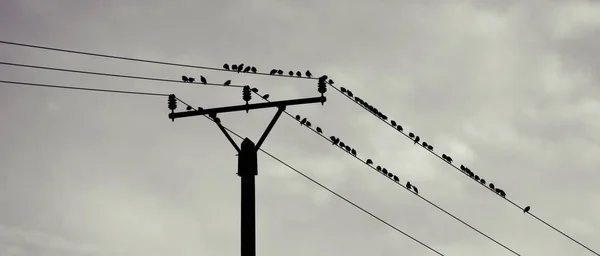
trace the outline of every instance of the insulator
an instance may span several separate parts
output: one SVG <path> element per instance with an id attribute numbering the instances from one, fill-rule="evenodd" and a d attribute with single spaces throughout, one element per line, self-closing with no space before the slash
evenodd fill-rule
<path id="1" fill-rule="evenodd" d="M 243 87 L 243 100 L 247 102 L 246 103 L 251 100 L 252 96 L 251 95 L 251 90 L 250 86 L 247 85 Z"/>
<path id="2" fill-rule="evenodd" d="M 177 102 L 176 98 L 174 94 L 170 94 L 168 97 L 168 108 L 173 112 L 177 107 Z"/>
<path id="3" fill-rule="evenodd" d="M 320 80 L 319 79 L 318 86 L 318 91 L 323 97 L 323 95 L 327 90 L 326 83 L 324 81 Z"/>

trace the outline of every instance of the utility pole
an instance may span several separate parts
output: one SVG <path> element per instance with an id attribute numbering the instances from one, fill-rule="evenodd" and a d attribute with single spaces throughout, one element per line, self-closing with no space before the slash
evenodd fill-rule
<path id="1" fill-rule="evenodd" d="M 169 108 L 173 111 L 168 116 L 172 120 L 179 118 L 203 115 L 209 115 L 213 120 L 238 153 L 238 167 L 237 174 L 241 179 L 241 224 L 240 228 L 241 252 L 241 256 L 256 256 L 256 238 L 255 215 L 255 178 L 258 174 L 258 168 L 257 153 L 266 138 L 280 116 L 287 106 L 315 103 L 325 104 L 326 98 L 322 94 L 326 91 L 324 83 L 327 77 L 324 76 L 319 79 L 319 90 L 323 96 L 317 97 L 252 104 L 248 104 L 250 98 L 250 87 L 245 85 L 243 97 L 246 101 L 246 105 L 239 105 L 208 109 L 202 109 L 177 113 L 173 112 L 176 106 L 174 94 L 169 95 Z M 239 147 L 234 141 L 222 124 L 217 116 L 218 113 L 241 111 L 245 110 L 247 112 L 253 109 L 270 108 L 277 107 L 277 112 L 256 144 L 246 137 Z"/>

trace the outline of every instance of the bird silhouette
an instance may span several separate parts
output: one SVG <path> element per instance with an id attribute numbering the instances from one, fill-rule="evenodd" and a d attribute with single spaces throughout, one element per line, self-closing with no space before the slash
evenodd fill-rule
<path id="1" fill-rule="evenodd" d="M 347 145 L 343 148 L 347 151 L 351 151 L 351 147 L 348 145 Z"/>
<path id="2" fill-rule="evenodd" d="M 231 80 L 227 80 L 226 82 L 225 80 L 224 86 L 229 86 L 231 84 Z"/>
<path id="3" fill-rule="evenodd" d="M 422 144 L 423 147 L 427 148 L 428 144 L 427 142 L 423 141 Z"/>
<path id="4" fill-rule="evenodd" d="M 397 124 L 394 120 L 392 120 L 390 121 L 391 125 L 395 127 Z"/>
<path id="5" fill-rule="evenodd" d="M 277 70 L 276 69 L 272 69 L 269 74 L 272 75 L 273 75 L 277 74 Z"/>
<path id="6" fill-rule="evenodd" d="M 465 171 L 466 171 L 466 170 L 465 166 L 461 164 L 460 166 L 460 170 Z M 445 155 L 446 154 L 442 155 L 445 156 Z"/>
<path id="7" fill-rule="evenodd" d="M 394 175 L 393 178 L 395 182 L 399 182 L 400 181 L 398 177 Z"/>
<path id="8" fill-rule="evenodd" d="M 410 190 L 412 187 L 411 183 L 408 181 L 406 184 L 406 188 Z"/>
<path id="9" fill-rule="evenodd" d="M 350 90 L 347 90 L 347 92 L 348 96 L 353 97 L 354 97 L 353 94 Z"/>
<path id="10" fill-rule="evenodd" d="M 344 143 L 340 141 L 339 144 L 341 148 L 342 146 L 342 148 L 346 146 L 345 143 Z"/>
<path id="11" fill-rule="evenodd" d="M 295 119 L 299 121 L 301 118 L 301 116 L 300 115 L 297 115 L 296 114 Z"/>
<path id="12" fill-rule="evenodd" d="M 190 110 L 194 109 L 192 107 L 188 105 L 186 108 L 186 110 L 190 111 Z"/>
<path id="13" fill-rule="evenodd" d="M 376 169 L 381 172 L 382 169 L 381 166 L 377 166 Z"/>
<path id="14" fill-rule="evenodd" d="M 252 67 L 249 66 L 247 67 L 242 71 L 245 73 L 251 72 L 250 71 Z"/>
<path id="15" fill-rule="evenodd" d="M 418 194 L 419 193 L 417 187 L 413 185 L 413 188 L 416 194 Z"/>
<path id="16" fill-rule="evenodd" d="M 357 155 L 357 153 L 355 149 L 351 149 L 351 154 L 355 156 Z"/>
<path id="17" fill-rule="evenodd" d="M 256 88 L 252 88 L 251 91 L 255 93 L 258 93 L 259 90 Z"/>
<path id="18" fill-rule="evenodd" d="M 410 132 L 409 135 L 410 138 L 414 138 L 415 136 L 413 132 Z"/>
<path id="19" fill-rule="evenodd" d="M 494 190 L 495 189 L 495 185 L 492 183 L 490 183 L 489 186 L 490 189 Z"/>
<path id="20" fill-rule="evenodd" d="M 296 74 L 297 77 L 302 77 L 302 73 L 299 71 L 297 71 Z"/>
<path id="21" fill-rule="evenodd" d="M 253 66 L 251 68 L 251 72 L 253 73 L 257 73 L 257 68 Z"/>
<path id="22" fill-rule="evenodd" d="M 420 137 L 418 136 L 416 136 L 415 140 L 414 138 L 414 142 L 415 146 L 420 140 Z"/>
<path id="23" fill-rule="evenodd" d="M 386 168 L 382 168 L 382 171 L 381 172 L 385 175 L 389 174 L 388 173 L 387 169 Z"/>
<path id="24" fill-rule="evenodd" d="M 530 206 L 526 206 L 523 211 L 525 213 L 529 212 L 530 208 Z"/>
<path id="25" fill-rule="evenodd" d="M 307 118 L 303 118 L 300 122 L 301 125 L 303 125 L 307 122 Z"/>
<path id="26" fill-rule="evenodd" d="M 229 65 L 228 65 L 226 62 L 223 66 L 224 69 L 229 71 L 230 69 Z"/>
<path id="27" fill-rule="evenodd" d="M 207 84 L 207 81 L 205 77 L 201 76 L 200 79 L 201 83 L 205 85 Z"/>
<path id="28" fill-rule="evenodd" d="M 390 172 L 388 172 L 387 176 L 392 179 L 394 176 L 394 174 Z"/>
<path id="29" fill-rule="evenodd" d="M 306 124 L 307 127 L 311 127 L 312 125 L 310 121 L 307 121 Z"/>
<path id="30" fill-rule="evenodd" d="M 277 74 L 279 75 L 283 75 L 284 71 L 283 73 L 283 70 L 279 69 L 278 71 L 277 69 Z"/>
<path id="31" fill-rule="evenodd" d="M 183 83 L 184 82 L 188 82 L 189 80 L 187 76 L 182 76 Z"/>
<path id="32" fill-rule="evenodd" d="M 289 71 L 288 74 L 289 76 L 293 76 L 294 74 L 294 72 L 293 71 Z"/>
<path id="33" fill-rule="evenodd" d="M 329 84 L 333 85 L 334 83 L 335 82 L 331 79 L 329 79 L 328 82 Z"/>
<path id="34" fill-rule="evenodd" d="M 243 71 L 244 64 L 239 64 L 238 67 L 237 71 L 239 74 L 242 70 Z"/>
<path id="35" fill-rule="evenodd" d="M 316 127 L 316 130 L 318 133 L 322 133 L 322 129 L 320 127 Z"/>
<path id="36" fill-rule="evenodd" d="M 312 74 L 308 69 L 305 73 L 305 74 L 308 78 L 312 78 Z"/>
<path id="37" fill-rule="evenodd" d="M 238 66 L 235 64 L 234 63 L 231 67 L 232 72 L 233 71 L 237 71 L 238 70 Z"/>
<path id="38" fill-rule="evenodd" d="M 396 129 L 401 132 L 403 131 L 403 127 L 401 125 L 397 125 Z"/>
<path id="39" fill-rule="evenodd" d="M 372 159 L 367 159 L 366 162 L 366 164 L 370 165 L 374 163 L 373 162 Z"/>
<path id="40" fill-rule="evenodd" d="M 340 87 L 340 91 L 343 93 L 346 93 L 347 92 L 346 88 L 342 87 Z"/>
<path id="41" fill-rule="evenodd" d="M 431 145 L 428 145 L 427 148 L 427 149 L 431 151 L 435 148 Z"/>
<path id="42" fill-rule="evenodd" d="M 481 178 L 477 175 L 475 175 L 474 179 L 477 181 L 481 180 L 479 179 Z"/>
<path id="43" fill-rule="evenodd" d="M 266 94 L 261 97 L 266 100 L 269 98 L 269 94 Z"/>
<path id="44" fill-rule="evenodd" d="M 484 185 L 486 184 L 486 180 L 485 179 L 481 179 L 479 182 Z"/>
<path id="45" fill-rule="evenodd" d="M 188 80 L 188 82 L 193 83 L 195 80 L 195 78 L 191 77 L 189 77 Z"/>

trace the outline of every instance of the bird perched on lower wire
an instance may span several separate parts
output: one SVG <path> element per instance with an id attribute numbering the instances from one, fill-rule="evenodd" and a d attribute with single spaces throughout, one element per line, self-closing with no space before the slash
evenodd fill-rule
<path id="1" fill-rule="evenodd" d="M 530 208 L 530 206 L 528 206 L 524 208 L 523 212 L 525 213 L 529 212 Z"/>

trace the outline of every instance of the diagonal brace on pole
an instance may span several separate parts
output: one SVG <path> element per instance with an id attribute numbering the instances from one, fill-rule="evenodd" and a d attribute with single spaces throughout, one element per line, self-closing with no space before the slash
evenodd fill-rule
<path id="1" fill-rule="evenodd" d="M 241 149 L 240 149 L 232 138 L 222 124 L 221 125 L 220 119 L 215 116 L 214 121 L 226 137 L 230 143 L 231 143 L 238 153 L 238 155 L 241 151 Z"/>
<path id="2" fill-rule="evenodd" d="M 257 143 L 255 147 L 256 150 L 259 150 L 261 145 L 262 145 L 268 135 L 277 121 L 281 115 L 284 110 L 285 112 L 286 106 L 284 105 L 280 105 L 279 107 L 278 105 L 278 110 L 277 112 L 269 124 Z"/>

